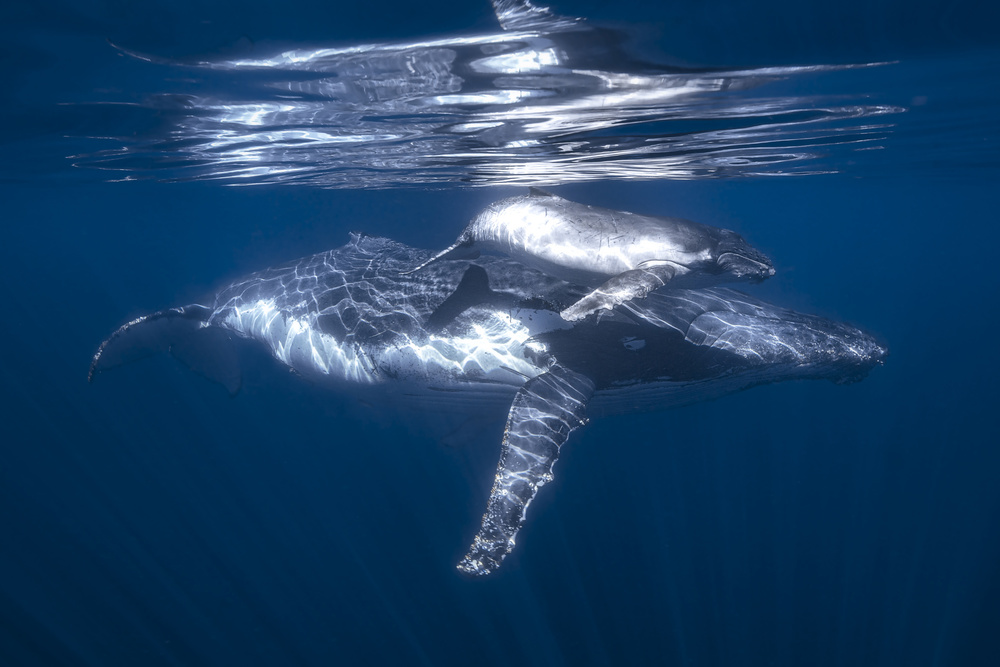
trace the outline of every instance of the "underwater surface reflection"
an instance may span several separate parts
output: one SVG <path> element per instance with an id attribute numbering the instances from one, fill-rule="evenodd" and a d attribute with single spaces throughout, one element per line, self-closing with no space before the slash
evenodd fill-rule
<path id="1" fill-rule="evenodd" d="M 239 59 L 177 62 L 120 49 L 124 53 L 162 68 L 166 90 L 137 100 L 109 99 L 95 106 L 117 125 L 90 131 L 113 145 L 74 156 L 74 164 L 122 172 L 122 179 L 217 180 L 237 184 L 298 183 L 324 187 L 378 188 L 463 182 L 478 185 L 542 185 L 612 179 L 632 180 L 824 173 L 832 169 L 817 160 L 837 146 L 846 151 L 879 147 L 901 107 L 850 96 L 791 94 L 771 84 L 878 65 L 821 65 L 725 69 L 685 69 L 634 59 L 620 46 L 630 38 L 626 30 L 590 26 L 582 20 L 554 16 L 547 10 L 499 0 L 493 3 L 503 31 L 420 41 L 299 49 Z M 107 114 L 107 105 L 116 105 L 132 120 L 122 124 L 122 114 Z M 135 135 L 120 136 L 122 126 L 146 128 Z"/>

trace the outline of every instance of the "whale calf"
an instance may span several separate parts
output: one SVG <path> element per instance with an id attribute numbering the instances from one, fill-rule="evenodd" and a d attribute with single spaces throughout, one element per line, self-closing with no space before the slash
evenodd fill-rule
<path id="1" fill-rule="evenodd" d="M 677 218 L 642 215 L 576 203 L 533 187 L 527 195 L 504 199 L 490 205 L 473 219 L 453 244 L 413 270 L 418 271 L 441 259 L 476 258 L 481 250 L 497 251 L 539 271 L 595 289 L 560 313 L 565 320 L 576 321 L 600 310 L 608 310 L 625 302 L 644 298 L 652 291 L 669 283 L 673 287 L 700 287 L 735 281 L 759 282 L 775 274 L 769 257 L 751 247 L 738 233 Z"/>
<path id="2" fill-rule="evenodd" d="M 591 415 L 661 409 L 712 398 L 765 383 L 804 378 L 827 379 L 840 383 L 860 380 L 886 357 L 886 350 L 869 335 L 849 325 L 773 306 L 728 288 L 674 289 L 620 304 L 603 317 L 569 323 L 558 315 L 559 304 L 579 298 L 582 286 L 538 271 L 507 257 L 482 257 L 477 263 L 437 262 L 416 273 L 402 273 L 431 254 L 387 239 L 354 235 L 346 246 L 258 272 L 221 290 L 208 305 L 190 305 L 153 313 L 123 325 L 101 344 L 90 366 L 89 377 L 157 350 L 167 351 L 235 392 L 241 383 L 236 355 L 230 352 L 236 338 L 253 340 L 295 371 L 349 392 L 364 384 L 375 390 L 404 387 L 400 392 L 459 410 L 482 411 L 485 398 L 508 414 L 494 483 L 479 530 L 457 568 L 474 576 L 494 572 L 513 547 L 527 509 L 538 490 L 550 480 L 562 445 Z"/>

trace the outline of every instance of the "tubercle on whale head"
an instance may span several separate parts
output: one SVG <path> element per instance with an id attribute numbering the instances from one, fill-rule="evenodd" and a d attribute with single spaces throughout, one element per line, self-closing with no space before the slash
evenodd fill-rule
<path id="1" fill-rule="evenodd" d="M 865 379 L 873 368 L 884 365 L 889 355 L 889 349 L 884 343 L 867 334 L 860 334 L 856 340 L 851 341 L 851 348 L 854 353 L 853 368 L 847 367 L 839 376 L 830 378 L 834 383 L 839 385 L 852 384 Z"/>
<path id="2" fill-rule="evenodd" d="M 729 274 L 738 279 L 746 280 L 752 283 L 759 283 L 775 274 L 775 269 L 769 257 L 749 244 L 738 233 L 727 230 L 720 230 L 722 234 L 716 248 L 716 265 L 721 272 Z"/>

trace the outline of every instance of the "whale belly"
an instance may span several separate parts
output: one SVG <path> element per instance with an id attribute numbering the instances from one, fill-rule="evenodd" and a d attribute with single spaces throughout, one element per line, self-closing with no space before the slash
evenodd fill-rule
<path id="1" fill-rule="evenodd" d="M 373 384 L 380 380 L 370 357 L 358 346 L 344 345 L 333 336 L 320 330 L 316 325 L 316 317 L 311 314 L 295 316 L 277 307 L 274 299 L 262 299 L 257 301 L 228 308 L 216 324 L 241 336 L 263 343 L 274 357 L 291 368 L 305 375 L 326 377 L 331 379 L 363 384 Z"/>
<path id="2" fill-rule="evenodd" d="M 264 344 L 276 359 L 306 376 L 360 384 L 375 384 L 385 380 L 406 381 L 441 387 L 474 382 L 518 386 L 545 370 L 526 355 L 526 346 L 530 345 L 532 330 L 511 313 L 501 310 L 481 309 L 446 333 L 436 334 L 421 330 L 392 332 L 392 336 L 376 336 L 371 341 L 352 336 L 341 339 L 320 329 L 314 312 L 295 315 L 276 306 L 274 298 L 260 300 L 227 308 L 213 323 L 237 334 Z"/>
<path id="3" fill-rule="evenodd" d="M 572 283 L 594 286 L 601 284 L 609 277 L 639 268 L 646 262 L 667 262 L 676 266 L 678 275 L 688 273 L 689 267 L 709 259 L 711 252 L 706 248 L 690 248 L 689 239 L 673 232 L 669 226 L 657 219 L 625 212 L 598 209 L 555 198 L 526 197 L 508 201 L 502 206 L 483 214 L 476 222 L 473 234 L 483 248 L 501 252 L 530 267 Z"/>

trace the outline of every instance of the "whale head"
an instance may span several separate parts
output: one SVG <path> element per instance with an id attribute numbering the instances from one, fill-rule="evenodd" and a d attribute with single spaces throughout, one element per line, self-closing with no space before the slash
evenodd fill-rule
<path id="1" fill-rule="evenodd" d="M 738 233 L 728 230 L 722 229 L 714 255 L 716 267 L 719 273 L 728 275 L 740 280 L 758 283 L 774 275 L 775 270 L 771 261 L 766 255 L 750 245 Z"/>

